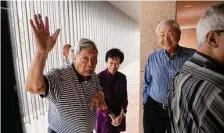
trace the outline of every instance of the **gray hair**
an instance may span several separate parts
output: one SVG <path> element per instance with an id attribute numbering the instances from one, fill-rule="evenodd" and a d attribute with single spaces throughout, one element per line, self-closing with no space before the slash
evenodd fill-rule
<path id="1" fill-rule="evenodd" d="M 91 40 L 85 38 L 81 38 L 78 43 L 75 47 L 75 49 L 74 54 L 78 54 L 82 49 L 89 48 L 93 48 L 93 50 L 95 50 L 98 55 L 98 50 L 94 42 Z"/>
<path id="2" fill-rule="evenodd" d="M 198 47 L 199 47 L 204 43 L 206 39 L 206 35 L 209 31 L 222 30 L 224 29 L 224 3 L 216 5 L 215 5 L 207 9 L 202 16 L 199 21 L 196 30 L 197 35 Z"/>
<path id="3" fill-rule="evenodd" d="M 172 20 L 166 20 L 162 22 L 157 25 L 156 31 L 157 35 L 159 32 L 159 28 L 163 25 L 172 25 L 173 27 L 174 28 L 179 31 L 181 31 L 180 26 L 176 21 Z"/>

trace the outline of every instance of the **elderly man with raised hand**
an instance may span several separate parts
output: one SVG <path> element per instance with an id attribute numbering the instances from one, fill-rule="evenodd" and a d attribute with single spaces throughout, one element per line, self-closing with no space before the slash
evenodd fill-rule
<path id="1" fill-rule="evenodd" d="M 62 133 L 89 133 L 93 130 L 95 122 L 96 112 L 96 108 L 91 108 L 95 105 L 101 109 L 106 109 L 106 106 L 104 102 L 104 97 L 100 90 L 99 80 L 97 76 L 94 71 L 97 63 L 97 59 L 98 51 L 96 46 L 94 42 L 90 40 L 86 39 L 81 39 L 77 45 L 75 54 L 75 58 L 73 63 L 62 67 L 53 69 L 44 76 L 43 72 L 48 55 L 48 54 L 53 48 L 56 42 L 60 30 L 58 28 L 50 37 L 48 20 L 47 16 L 44 24 L 40 14 L 34 15 L 34 19 L 29 21 L 34 35 L 35 45 L 36 47 L 34 56 L 30 67 L 28 73 L 26 80 L 26 89 L 31 93 L 35 94 L 39 94 L 43 97 L 46 97 L 52 104 L 56 110 L 55 113 L 51 113 L 49 117 L 49 124 L 50 132 L 55 133 L 55 132 Z M 89 104 L 92 107 L 88 107 Z"/>
<path id="2" fill-rule="evenodd" d="M 159 43 L 163 49 L 158 50 L 151 54 L 150 54 L 146 63 L 143 84 L 143 98 L 144 110 L 143 119 L 144 133 L 160 133 L 171 132 L 171 127 L 168 112 L 168 100 L 167 98 L 170 80 L 174 77 L 175 73 L 179 71 L 186 60 L 194 54 L 195 50 L 187 48 L 181 47 L 178 43 L 180 39 L 181 33 L 179 24 L 172 20 L 167 20 L 160 23 L 157 27 L 156 31 Z"/>
<path id="3" fill-rule="evenodd" d="M 169 98 L 169 113 L 171 118 L 172 128 L 173 133 L 224 133 L 224 3 L 212 6 L 206 10 L 204 14 L 201 18 L 197 26 L 197 38 L 199 46 L 198 52 L 195 53 L 183 66 L 181 70 L 175 77 L 172 83 L 171 88 L 171 92 Z"/>

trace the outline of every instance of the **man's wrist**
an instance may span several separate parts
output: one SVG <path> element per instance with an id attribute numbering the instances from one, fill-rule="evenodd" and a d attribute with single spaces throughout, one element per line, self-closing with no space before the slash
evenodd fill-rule
<path id="1" fill-rule="evenodd" d="M 42 51 L 36 50 L 35 53 L 37 56 L 42 57 L 47 57 L 48 56 L 48 52 L 46 51 Z"/>

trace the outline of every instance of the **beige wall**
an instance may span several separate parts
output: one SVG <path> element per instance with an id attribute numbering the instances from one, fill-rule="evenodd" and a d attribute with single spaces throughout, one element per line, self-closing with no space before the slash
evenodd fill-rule
<path id="1" fill-rule="evenodd" d="M 185 47 L 197 49 L 197 42 L 196 33 L 196 29 L 194 28 L 190 29 L 182 29 L 181 32 L 181 39 L 179 43 L 180 45 Z"/>
<path id="2" fill-rule="evenodd" d="M 139 92 L 140 96 L 139 111 L 140 111 L 139 118 L 139 133 L 143 133 L 143 126 L 142 121 L 143 116 L 142 99 L 142 80 L 144 72 L 144 69 L 145 63 L 149 54 L 159 48 L 159 46 L 157 44 L 157 39 L 155 31 L 156 29 L 157 24 L 167 19 L 174 19 L 175 21 L 176 11 L 176 2 L 172 2 L 152 1 L 143 1 L 145 2 L 141 2 L 141 12 L 140 31 L 140 87 Z"/>

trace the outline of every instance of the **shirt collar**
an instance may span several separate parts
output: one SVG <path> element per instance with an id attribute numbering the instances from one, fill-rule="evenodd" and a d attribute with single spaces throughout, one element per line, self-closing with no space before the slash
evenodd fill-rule
<path id="1" fill-rule="evenodd" d="M 116 71 L 114 75 L 112 75 L 109 71 L 107 67 L 105 70 L 105 71 L 107 75 L 108 76 L 110 77 L 114 77 L 118 74 L 117 73 Z"/>
<path id="2" fill-rule="evenodd" d="M 199 65 L 203 67 L 205 67 L 217 72 L 220 73 L 224 74 L 223 67 L 224 69 L 224 64 L 216 60 L 209 56 L 202 53 L 196 52 L 190 60 Z"/>
<path id="3" fill-rule="evenodd" d="M 162 50 L 165 56 L 169 58 L 170 59 L 177 57 L 175 56 L 180 57 L 181 55 L 181 46 L 177 45 L 176 53 L 174 55 L 170 56 L 169 57 L 169 53 L 165 50 L 164 49 Z"/>

